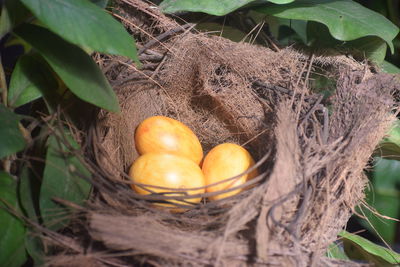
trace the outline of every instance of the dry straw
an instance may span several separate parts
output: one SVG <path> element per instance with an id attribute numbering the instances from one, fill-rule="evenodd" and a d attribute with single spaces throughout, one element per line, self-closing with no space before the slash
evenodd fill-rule
<path id="1" fill-rule="evenodd" d="M 393 76 L 377 73 L 373 67 L 344 56 L 309 55 L 290 48 L 273 50 L 244 43 L 235 43 L 220 37 L 213 37 L 194 32 L 191 25 L 180 26 L 147 3 L 137 0 L 119 0 L 117 6 L 119 17 L 139 42 L 139 52 L 144 68 L 139 70 L 130 62 L 118 57 L 98 56 L 99 62 L 119 96 L 122 111 L 119 115 L 101 111 L 87 130 L 87 161 L 93 171 L 93 179 L 96 189 L 87 208 L 78 210 L 81 217 L 74 222 L 82 237 L 74 239 L 76 249 L 57 243 L 60 253 L 49 259 L 53 265 L 110 266 L 245 266 L 250 265 L 293 266 L 360 266 L 356 263 L 329 259 L 324 256 L 328 245 L 336 240 L 338 232 L 344 227 L 354 208 L 364 197 L 363 191 L 367 180 L 363 172 L 374 149 L 395 119 L 394 111 L 397 107 L 391 94 L 399 88 Z M 260 176 L 244 186 L 257 185 L 233 198 L 192 206 L 184 213 L 172 213 L 152 206 L 151 201 L 167 201 L 175 197 L 167 194 L 143 196 L 134 193 L 129 187 L 126 172 L 136 156 L 133 134 L 138 123 L 151 115 L 165 115 L 178 119 L 190 127 L 199 137 L 206 151 L 221 142 L 234 142 L 246 146 L 259 161 Z M 329 88 L 334 94 L 325 99 L 313 89 L 313 79 L 323 76 L 333 82 Z"/>

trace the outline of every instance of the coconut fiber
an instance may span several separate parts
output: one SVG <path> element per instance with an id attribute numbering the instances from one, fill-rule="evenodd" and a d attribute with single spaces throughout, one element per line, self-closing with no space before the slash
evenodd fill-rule
<path id="1" fill-rule="evenodd" d="M 80 215 L 74 224 L 82 231 L 84 238 L 77 237 L 61 244 L 57 243 L 60 253 L 49 259 L 52 264 L 60 266 L 268 266 L 361 266 L 356 263 L 325 258 L 327 246 L 336 240 L 338 232 L 344 228 L 356 205 L 362 202 L 367 181 L 364 171 L 373 152 L 395 119 L 397 107 L 393 95 L 398 89 L 398 80 L 391 75 L 383 74 L 366 62 L 358 62 L 349 56 L 312 54 L 289 48 L 269 48 L 242 42 L 236 43 L 223 38 L 196 32 L 190 24 L 181 25 L 161 14 L 157 8 L 138 0 L 119 0 L 116 15 L 138 41 L 141 68 L 123 58 L 100 55 L 96 58 L 113 86 L 120 100 L 121 113 L 99 112 L 88 128 L 87 158 L 93 171 L 94 191 L 87 208 L 78 210 Z M 172 199 L 167 195 L 138 196 L 130 187 L 126 173 L 137 155 L 133 137 L 136 126 L 144 119 L 154 115 L 165 115 L 179 120 L 187 125 L 197 134 L 206 152 L 214 146 L 224 142 L 233 142 L 245 146 L 258 161 L 259 176 L 250 182 L 253 186 L 235 197 L 215 202 L 204 202 L 181 213 L 172 213 L 165 209 L 155 208 L 150 202 Z M 317 85 L 320 80 L 328 81 L 323 86 Z"/>

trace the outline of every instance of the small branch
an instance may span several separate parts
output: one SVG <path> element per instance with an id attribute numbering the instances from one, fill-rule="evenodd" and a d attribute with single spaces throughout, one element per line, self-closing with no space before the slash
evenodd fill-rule
<path id="1" fill-rule="evenodd" d="M 0 57 L 0 82 L 1 96 L 3 104 L 6 106 L 8 105 L 7 100 L 8 95 L 7 94 L 7 86 L 6 79 L 2 63 L 1 55 Z"/>
<path id="2" fill-rule="evenodd" d="M 147 80 L 148 77 L 153 74 L 153 72 L 148 70 L 146 70 L 139 72 L 135 72 L 124 78 L 114 82 L 112 85 L 115 86 L 119 86 L 132 80 L 136 80 L 143 79 Z"/>
<path id="3" fill-rule="evenodd" d="M 267 84 L 260 81 L 257 81 L 253 82 L 253 85 L 274 91 L 277 91 L 287 95 L 292 96 L 294 92 L 293 91 L 286 88 L 280 86 L 270 85 Z"/>
<path id="4" fill-rule="evenodd" d="M 194 24 L 189 23 L 187 24 L 186 24 L 170 30 L 162 34 L 161 34 L 147 43 L 141 48 L 139 49 L 138 54 L 140 55 L 145 51 L 150 48 L 154 45 L 159 43 L 165 39 L 175 34 L 187 30 L 185 29 L 189 29 L 189 30 L 195 26 Z"/>
<path id="5" fill-rule="evenodd" d="M 277 44 L 277 42 L 273 40 L 274 38 L 270 32 L 269 30 L 268 23 L 266 27 L 265 24 L 265 20 L 260 27 L 259 35 L 258 33 L 256 37 L 257 38 L 259 38 L 269 46 L 273 51 L 278 52 L 281 50 Z M 250 17 L 246 17 L 243 21 L 245 25 L 249 27 L 250 29 L 256 27 L 257 27 L 258 24 Z"/>
<path id="6" fill-rule="evenodd" d="M 6 79 L 2 63 L 2 59 L 0 55 L 0 81 L 1 99 L 2 103 L 7 107 L 8 104 L 7 99 L 8 98 L 7 91 L 8 90 L 7 86 Z M 11 156 L 8 156 L 2 161 L 3 169 L 5 172 L 10 173 L 11 169 Z"/>
<path id="7" fill-rule="evenodd" d="M 304 117 L 300 124 L 303 124 L 307 122 L 310 117 L 315 111 L 320 110 L 324 107 L 321 105 L 320 104 L 323 98 L 323 95 L 320 95 L 320 96 L 312 107 L 307 113 Z"/>
<path id="8" fill-rule="evenodd" d="M 3 170 L 8 173 L 10 173 L 11 167 L 11 162 L 9 158 L 10 157 L 6 157 L 3 161 Z"/>
<path id="9" fill-rule="evenodd" d="M 258 96 L 266 98 L 261 94 L 263 93 L 258 92 L 257 89 L 265 89 L 277 93 L 285 94 L 289 96 L 293 96 L 297 98 L 302 96 L 302 94 L 298 93 L 296 93 L 292 90 L 279 86 L 275 85 L 271 85 L 260 81 L 254 81 L 252 84 L 253 88 Z M 321 94 L 313 94 L 304 97 L 304 101 L 308 102 L 309 101 L 317 101 L 321 96 Z"/>
<path id="10" fill-rule="evenodd" d="M 32 142 L 32 138 L 30 133 L 29 130 L 27 130 L 20 122 L 18 125 L 21 132 L 24 138 L 28 145 L 29 144 Z"/>
<path id="11" fill-rule="evenodd" d="M 322 134 L 323 140 L 322 138 L 323 144 L 327 144 L 329 135 L 329 116 L 328 109 L 326 107 L 322 107 L 324 108 L 322 109 L 324 118 L 323 125 L 323 130 Z"/>
<path id="12" fill-rule="evenodd" d="M 139 60 L 143 61 L 160 62 L 163 58 L 165 56 L 161 55 L 161 56 L 159 55 L 147 54 L 143 54 L 139 56 Z"/>

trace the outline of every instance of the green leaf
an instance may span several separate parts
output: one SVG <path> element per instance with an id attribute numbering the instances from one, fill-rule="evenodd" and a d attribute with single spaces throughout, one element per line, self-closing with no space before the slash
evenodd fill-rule
<path id="1" fill-rule="evenodd" d="M 37 99 L 41 97 L 43 91 L 54 89 L 57 87 L 57 83 L 51 74 L 50 70 L 40 62 L 32 55 L 23 55 L 18 60 L 12 74 L 9 88 L 8 97 L 8 104 L 13 107 L 17 107 L 25 104 Z"/>
<path id="2" fill-rule="evenodd" d="M 312 21 L 308 21 L 307 26 L 307 40 L 306 44 L 311 47 L 316 48 L 330 48 L 342 45 L 344 43 L 334 38 L 333 38 L 329 31 L 329 29 L 324 24 Z"/>
<path id="3" fill-rule="evenodd" d="M 400 161 L 383 159 L 381 158 L 376 158 L 374 162 L 374 168 L 371 190 L 367 191 L 367 203 L 376 209 L 376 211 L 383 215 L 393 218 L 400 218 L 400 193 L 399 189 L 400 181 Z M 364 220 L 361 221 L 362 225 L 370 231 L 370 232 L 380 236 L 387 242 L 393 244 L 396 236 L 396 230 L 398 223 L 397 221 L 382 218 L 367 209 L 363 209 L 364 214 L 368 218 L 368 222 Z"/>
<path id="4" fill-rule="evenodd" d="M 39 223 L 38 216 L 37 217 L 38 212 L 40 185 L 40 181 L 27 166 L 23 166 L 21 173 L 19 177 L 19 186 L 18 190 L 19 196 L 19 200 L 22 210 L 27 217 L 34 222 Z M 24 239 L 25 248 L 27 252 L 34 262 L 34 266 L 44 266 L 45 260 L 44 262 L 45 256 L 43 244 L 39 234 L 37 232 L 28 229 L 25 235 L 25 241 Z"/>
<path id="5" fill-rule="evenodd" d="M 108 0 L 90 0 L 91 2 L 95 4 L 101 8 L 106 8 L 108 3 Z"/>
<path id="6" fill-rule="evenodd" d="M 368 36 L 364 37 L 351 41 L 345 42 L 334 39 L 330 33 L 328 28 L 323 24 L 313 21 L 309 21 L 307 28 L 307 44 L 312 47 L 317 48 L 335 48 L 342 51 L 350 52 L 354 57 L 360 58 L 361 61 L 366 58 L 378 64 L 384 60 L 386 54 L 387 46 L 386 42 L 380 38 L 375 36 Z"/>
<path id="7" fill-rule="evenodd" d="M 290 3 L 296 1 L 294 0 L 269 0 L 267 1 L 272 3 L 279 4 L 285 4 Z"/>
<path id="8" fill-rule="evenodd" d="M 383 62 L 386 55 L 387 47 L 387 45 L 385 41 L 375 36 L 366 36 L 353 41 L 347 42 L 345 46 L 347 47 L 356 49 L 359 53 L 355 52 L 356 56 L 358 53 L 363 58 L 367 58 L 377 64 L 379 64 Z"/>
<path id="9" fill-rule="evenodd" d="M 235 42 L 239 42 L 245 38 L 246 34 L 238 29 L 233 27 L 227 26 L 222 26 L 221 24 L 210 22 L 206 22 L 208 23 L 200 23 L 196 25 L 196 29 L 200 31 L 206 32 L 210 32 L 214 35 L 220 36 L 231 40 Z"/>
<path id="10" fill-rule="evenodd" d="M 307 21 L 299 20 L 290 20 L 286 19 L 278 18 L 281 26 L 286 26 L 293 30 L 298 36 L 303 43 L 306 43 L 307 41 L 307 25 L 308 25 Z"/>
<path id="11" fill-rule="evenodd" d="M 104 53 L 126 56 L 137 62 L 138 60 L 136 48 L 134 40 L 126 31 L 121 24 L 114 19 L 114 18 L 99 7 L 87 0 L 21 0 L 23 4 L 32 11 L 33 14 L 52 31 L 72 43 L 80 46 Z"/>
<path id="12" fill-rule="evenodd" d="M 379 145 L 376 149 L 374 153 L 375 156 L 379 156 L 388 159 L 400 160 L 400 122 L 398 119 L 393 125 L 389 132 L 387 133 L 386 137 L 382 139 Z"/>
<path id="13" fill-rule="evenodd" d="M 5 35 L 11 31 L 14 26 L 22 22 L 29 15 L 29 11 L 23 6 L 19 0 L 4 0 L 2 8 L 0 18 L 0 39 L 2 39 Z"/>
<path id="14" fill-rule="evenodd" d="M 11 35 L 6 41 L 4 45 L 4 47 L 9 48 L 7 47 L 16 46 L 21 46 L 23 49 L 23 53 L 25 54 L 29 53 L 32 49 L 32 47 L 27 43 L 23 40 L 14 35 Z"/>
<path id="15" fill-rule="evenodd" d="M 59 104 L 59 99 L 55 97 L 55 93 L 59 86 L 54 73 L 41 56 L 36 53 L 31 53 L 20 56 L 13 70 L 11 77 L 8 93 L 8 105 L 13 108 L 16 108 L 42 97 L 45 96 L 46 100 L 46 104 L 48 104 L 48 100 L 53 100 L 52 103 Z M 22 40 L 19 38 L 13 38 L 10 40 Z"/>
<path id="16" fill-rule="evenodd" d="M 0 159 L 13 154 L 22 150 L 25 146 L 25 141 L 23 136 L 19 128 L 19 122 L 21 117 L 11 111 L 2 104 L 0 103 L 0 146 Z"/>
<path id="17" fill-rule="evenodd" d="M 338 234 L 342 239 L 344 246 L 346 254 L 352 259 L 359 260 L 363 260 L 376 265 L 377 266 L 393 266 L 393 264 L 400 264 L 400 254 L 388 249 L 381 246 L 375 244 L 368 240 L 357 235 L 352 234 L 345 231 L 343 231 Z"/>
<path id="18" fill-rule="evenodd" d="M 29 255 L 33 260 L 34 262 L 34 266 L 45 266 L 45 255 L 43 243 L 39 236 L 35 232 L 31 231 L 28 231 L 25 238 L 25 247 Z"/>
<path id="19" fill-rule="evenodd" d="M 20 267 L 27 259 L 24 245 L 25 233 L 25 226 L 21 220 L 8 212 L 7 208 L 14 209 L 16 213 L 20 212 L 17 197 L 17 185 L 13 178 L 3 171 L 0 171 L 0 237 L 0 246 L 1 250 L 0 257 L 0 266 L 15 267 Z"/>
<path id="20" fill-rule="evenodd" d="M 349 260 L 349 259 L 343 249 L 340 244 L 335 243 L 331 243 L 333 244 L 330 244 L 326 253 L 326 256 L 329 258 L 340 259 L 345 260 Z"/>
<path id="21" fill-rule="evenodd" d="M 49 137 L 46 158 L 46 163 L 40 193 L 40 197 L 39 202 L 41 214 L 45 225 L 50 229 L 55 231 L 64 227 L 68 224 L 69 220 L 68 216 L 69 212 L 65 207 L 53 201 L 54 197 L 73 202 L 79 205 L 83 204 L 87 198 L 90 191 L 91 185 L 79 175 L 90 178 L 90 173 L 66 145 L 58 140 L 54 135 Z M 79 149 L 79 145 L 75 142 L 70 134 L 66 131 L 64 134 L 70 146 L 75 149 Z"/>
<path id="22" fill-rule="evenodd" d="M 163 12 L 168 13 L 172 13 L 185 11 L 200 12 L 218 16 L 222 16 L 227 14 L 240 8 L 251 3 L 265 3 L 269 1 L 263 0 L 258 1 L 252 0 L 196 0 L 165 0 L 159 5 Z M 284 4 L 293 2 L 295 0 L 272 0 L 273 3 L 278 4 Z"/>
<path id="23" fill-rule="evenodd" d="M 74 94 L 83 100 L 95 105 L 115 112 L 119 112 L 119 105 L 116 95 L 99 68 L 93 60 L 80 48 L 65 41 L 53 33 L 42 27 L 30 24 L 24 24 L 15 29 L 14 33 L 28 43 L 38 51 Z"/>
<path id="24" fill-rule="evenodd" d="M 387 61 L 383 61 L 380 65 L 380 66 L 384 72 L 393 74 L 397 74 L 400 73 L 400 68 Z"/>
<path id="25" fill-rule="evenodd" d="M 19 200 L 23 213 L 30 219 L 34 221 L 38 222 L 37 209 L 38 211 L 38 198 L 40 187 L 40 182 L 35 177 L 27 166 L 23 166 L 21 172 L 19 179 L 19 186 L 18 190 L 19 194 Z"/>
<path id="26" fill-rule="evenodd" d="M 371 10 L 370 10 L 355 2 L 350 0 L 338 0 L 334 1 L 326 0 L 300 0 L 284 5 L 277 5 L 269 4 L 256 10 L 266 14 L 283 18 L 304 20 L 320 22 L 328 27 L 330 32 L 333 37 L 339 40 L 346 41 L 354 40 L 366 36 L 376 36 L 381 38 L 387 42 L 393 54 L 394 49 L 392 41 L 394 40 L 400 29 L 383 16 Z"/>
<path id="27" fill-rule="evenodd" d="M 7 8 L 3 5 L 0 16 L 0 39 L 2 39 L 7 33 L 11 31 L 12 25 L 9 12 Z"/>

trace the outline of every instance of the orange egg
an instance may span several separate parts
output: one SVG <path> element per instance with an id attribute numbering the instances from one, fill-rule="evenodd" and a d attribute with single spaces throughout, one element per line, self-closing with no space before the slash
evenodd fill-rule
<path id="1" fill-rule="evenodd" d="M 144 195 L 150 194 L 149 190 L 155 193 L 169 192 L 173 192 L 174 189 L 187 189 L 201 187 L 205 187 L 205 182 L 203 173 L 199 166 L 191 160 L 187 158 L 171 154 L 163 153 L 148 153 L 139 157 L 132 165 L 129 172 L 132 181 L 142 184 L 170 188 L 168 189 L 162 189 L 149 186 L 144 186 L 145 188 L 138 185 L 132 184 L 132 188 L 138 193 Z M 201 189 L 183 191 L 189 195 L 192 195 L 204 193 L 206 189 Z M 184 200 L 192 203 L 199 203 L 202 199 L 200 198 L 190 198 Z M 182 193 L 174 193 L 166 195 L 170 196 L 182 196 Z M 177 200 L 169 200 L 170 202 L 184 204 L 184 202 Z M 171 206 L 167 204 L 162 204 L 160 205 Z"/>
<path id="2" fill-rule="evenodd" d="M 213 148 L 206 156 L 203 161 L 202 170 L 204 174 L 206 183 L 208 185 L 236 176 L 244 172 L 255 164 L 253 159 L 248 151 L 239 145 L 230 143 L 224 143 Z M 258 175 L 257 170 L 255 170 L 250 173 L 229 181 L 225 182 L 206 188 L 206 192 L 214 192 L 231 188 L 241 185 Z M 237 194 L 243 190 L 241 188 L 236 190 L 210 197 L 208 198 L 211 200 L 216 200 L 225 198 Z"/>
<path id="3" fill-rule="evenodd" d="M 186 157 L 192 160 L 197 164 L 199 164 L 203 157 L 203 152 L 202 147 L 196 135 L 184 124 L 174 119 L 162 116 L 155 116 L 145 119 L 137 128 L 135 134 L 135 142 L 137 150 L 140 154 L 165 152 Z"/>

